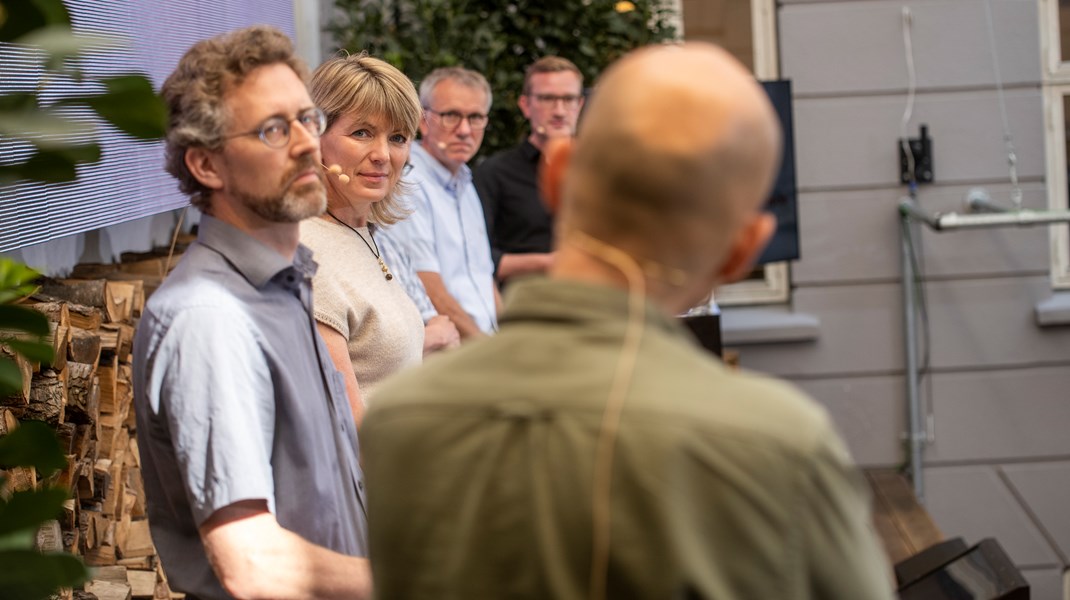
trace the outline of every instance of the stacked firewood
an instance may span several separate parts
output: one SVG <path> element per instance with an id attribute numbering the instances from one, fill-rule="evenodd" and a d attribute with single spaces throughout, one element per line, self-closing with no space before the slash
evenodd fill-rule
<path id="1" fill-rule="evenodd" d="M 31 468 L 8 473 L 8 487 L 22 489 L 55 483 L 72 491 L 58 524 L 43 529 L 37 540 L 42 550 L 62 550 L 82 556 L 87 566 L 96 567 L 92 581 L 73 593 L 74 598 L 109 600 L 182 597 L 170 591 L 151 540 L 136 435 L 136 423 L 133 405 L 131 354 L 134 327 L 144 305 L 147 288 L 154 289 L 164 277 L 164 259 L 151 258 L 122 266 L 85 266 L 77 268 L 72 279 L 47 281 L 24 303 L 49 317 L 55 360 L 50 364 L 35 364 L 15 356 L 24 381 L 22 392 L 0 400 L 0 435 L 16 425 L 16 420 L 42 420 L 55 427 L 68 458 L 67 468 L 48 481 L 40 481 Z"/>

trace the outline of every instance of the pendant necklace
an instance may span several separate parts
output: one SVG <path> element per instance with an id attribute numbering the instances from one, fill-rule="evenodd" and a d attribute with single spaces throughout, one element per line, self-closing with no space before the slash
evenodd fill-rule
<path id="1" fill-rule="evenodd" d="M 373 237 L 370 243 L 358 230 L 340 219 L 328 210 L 325 212 L 332 218 L 339 223 L 353 231 L 359 237 L 375 258 L 376 258 L 387 281 L 393 280 L 393 276 L 390 272 L 387 266 L 383 260 Z M 369 235 L 371 233 L 369 228 Z"/>

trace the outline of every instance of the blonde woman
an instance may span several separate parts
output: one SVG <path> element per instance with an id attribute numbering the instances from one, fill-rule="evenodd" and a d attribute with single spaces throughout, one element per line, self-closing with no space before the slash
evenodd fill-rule
<path id="1" fill-rule="evenodd" d="M 401 368 L 421 362 L 425 347 L 425 327 L 421 314 L 384 258 L 372 234 L 376 227 L 393 224 L 405 216 L 396 199 L 397 188 L 409 157 L 409 150 L 421 117 L 421 108 L 415 88 L 406 76 L 386 62 L 363 54 L 331 58 L 314 71 L 310 87 L 313 101 L 326 114 L 327 128 L 321 138 L 322 160 L 327 167 L 327 210 L 321 217 L 301 223 L 301 241 L 312 249 L 319 268 L 313 280 L 315 319 L 333 362 L 345 378 L 348 397 L 357 423 L 361 421 L 365 399 L 378 381 Z M 456 345 L 460 340 L 450 319 L 439 316 L 428 322 L 428 338 L 440 346 Z"/>

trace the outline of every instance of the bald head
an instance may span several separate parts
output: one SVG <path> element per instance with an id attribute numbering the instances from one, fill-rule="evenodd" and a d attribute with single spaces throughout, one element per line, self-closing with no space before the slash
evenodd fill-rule
<path id="1" fill-rule="evenodd" d="M 763 91 L 748 71 L 726 52 L 707 43 L 650 47 L 631 53 L 608 70 L 600 82 L 575 142 L 563 192 L 561 236 L 567 239 L 570 230 L 577 229 L 615 245 L 636 256 L 689 272 L 705 270 L 725 258 L 740 228 L 756 214 L 771 185 L 780 153 L 780 134 L 776 116 Z"/>

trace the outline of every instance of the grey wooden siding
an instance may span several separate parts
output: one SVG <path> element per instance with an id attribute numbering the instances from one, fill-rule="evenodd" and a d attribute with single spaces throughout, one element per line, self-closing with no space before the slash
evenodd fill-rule
<path id="1" fill-rule="evenodd" d="M 920 189 L 918 201 L 932 210 L 960 210 L 967 190 L 983 185 L 996 200 L 1008 201 L 1010 188 L 984 0 L 782 0 L 777 9 L 782 76 L 793 80 L 802 259 L 792 265 L 792 310 L 816 315 L 821 321 L 820 337 L 815 342 L 740 346 L 742 365 L 788 377 L 827 406 L 861 465 L 894 466 L 905 461 L 902 438 L 905 431 L 904 350 L 897 201 L 907 190 L 898 183 L 896 142 L 907 97 L 907 72 L 901 24 L 901 7 L 911 8 L 918 91 L 909 134 L 916 137 L 919 123 L 927 123 L 934 140 L 936 184 Z M 1038 228 L 921 234 L 930 327 L 931 371 L 924 380 L 923 396 L 932 417 L 934 439 L 924 454 L 927 507 L 945 533 L 972 541 L 996 536 L 1033 584 L 1034 599 L 1062 600 L 1070 541 L 1070 327 L 1040 328 L 1034 324 L 1033 305 L 1050 296 L 1048 231 Z M 1038 0 L 992 0 L 999 63 L 1026 207 L 1046 207 Z"/>

